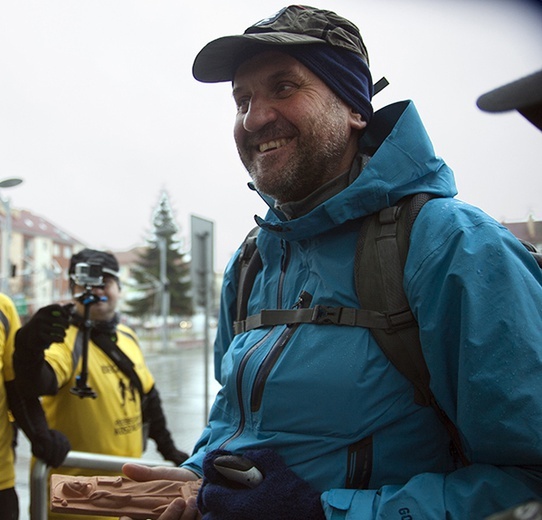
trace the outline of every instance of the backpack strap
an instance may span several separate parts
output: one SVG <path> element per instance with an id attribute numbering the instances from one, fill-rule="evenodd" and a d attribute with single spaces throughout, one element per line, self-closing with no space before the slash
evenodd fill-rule
<path id="1" fill-rule="evenodd" d="M 430 405 L 431 398 L 429 384 L 430 376 L 421 350 L 418 325 L 412 313 L 403 288 L 403 274 L 407 256 L 411 229 L 417 215 L 425 203 L 432 197 L 427 194 L 417 194 L 403 199 L 395 206 L 383 209 L 379 212 L 364 219 L 359 235 L 354 266 L 356 292 L 362 308 L 398 315 L 408 316 L 408 321 L 404 321 L 400 327 L 393 326 L 387 329 L 370 327 L 373 335 L 388 358 L 394 365 L 415 386 L 415 401 L 422 406 Z"/>
<path id="2" fill-rule="evenodd" d="M 371 328 L 372 333 L 383 352 L 396 369 L 410 381 L 415 390 L 415 403 L 424 406 L 431 406 L 447 430 L 450 437 L 452 450 L 464 466 L 470 465 L 464 453 L 457 428 L 437 402 L 430 388 L 430 374 L 424 358 L 420 340 L 418 324 L 411 312 L 403 287 L 403 274 L 409 247 L 410 235 L 413 223 L 424 204 L 431 199 L 433 195 L 421 193 L 403 198 L 396 206 L 384 209 L 377 213 L 366 218 L 362 225 L 356 250 L 355 267 L 355 281 L 358 298 L 362 307 L 382 312 L 389 312 L 393 314 L 406 315 L 410 312 L 411 321 L 401 326 L 387 329 Z"/>
<path id="3" fill-rule="evenodd" d="M 234 323 L 234 329 L 236 323 L 242 322 L 246 319 L 247 315 L 248 302 L 257 273 L 263 268 L 262 261 L 256 243 L 257 237 L 260 229 L 257 225 L 247 235 L 241 247 L 241 251 L 239 259 L 239 277 L 237 299 L 237 317 Z M 236 331 L 236 334 L 240 333 Z"/>
<path id="4" fill-rule="evenodd" d="M 308 324 L 352 326 L 386 330 L 399 329 L 413 321 L 411 310 L 398 313 L 391 313 L 345 307 L 333 307 L 321 305 L 316 305 L 310 308 L 302 308 L 262 310 L 257 314 L 246 317 L 246 319 L 234 322 L 234 329 L 236 334 L 267 326 L 288 325 L 303 323 Z"/>
<path id="5" fill-rule="evenodd" d="M 262 327 L 286 324 L 290 325 L 298 323 L 327 324 L 387 329 L 394 328 L 400 328 L 405 324 L 410 323 L 413 319 L 409 308 L 405 314 L 399 313 L 378 312 L 352 308 L 317 305 L 312 308 L 278 309 L 270 310 L 263 309 L 257 314 L 248 316 L 248 302 L 256 276 L 263 266 L 261 257 L 257 248 L 256 241 L 260 227 L 255 227 L 249 232 L 242 245 L 238 263 L 238 273 L 237 314 L 234 323 L 234 334 L 238 334 Z"/>
<path id="6" fill-rule="evenodd" d="M 2 311 L 0 309 L 0 323 L 3 325 L 4 329 L 4 333 L 5 339 L 7 342 L 7 339 L 10 333 L 10 323 L 9 319 L 6 314 Z"/>
<path id="7" fill-rule="evenodd" d="M 415 321 L 407 303 L 399 312 L 396 308 L 372 309 L 368 310 L 356 308 L 323 306 L 318 304 L 311 308 L 305 308 L 261 310 L 258 314 L 248 316 L 248 302 L 257 273 L 262 269 L 262 261 L 256 243 L 259 227 L 255 227 L 249 233 L 242 244 L 238 264 L 238 271 L 237 316 L 234 322 L 234 333 L 238 334 L 262 327 L 289 324 L 304 323 L 309 324 L 353 326 L 385 330 L 399 330 Z M 366 217 L 363 221 L 367 221 L 370 217 Z M 402 270 L 400 274 L 402 279 Z"/>
<path id="8" fill-rule="evenodd" d="M 144 393 L 141 381 L 134 368 L 133 362 L 124 353 L 113 341 L 101 335 L 99 338 L 92 338 L 95 343 L 115 364 L 130 380 L 139 393 L 143 403 Z M 75 371 L 83 350 L 83 331 L 79 329 L 76 335 L 74 346 L 72 353 L 72 366 Z M 126 332 L 117 329 L 117 333 L 121 333 L 129 337 L 139 346 L 134 336 Z"/>
<path id="9" fill-rule="evenodd" d="M 113 340 L 110 335 L 102 333 L 93 335 L 91 330 L 91 336 L 93 341 L 115 364 L 130 380 L 133 386 L 137 389 L 143 404 L 144 393 L 141 381 L 135 370 L 134 365 L 132 361 Z M 136 341 L 132 335 L 125 333 L 125 335 Z M 117 334 L 124 332 L 117 330 Z"/>

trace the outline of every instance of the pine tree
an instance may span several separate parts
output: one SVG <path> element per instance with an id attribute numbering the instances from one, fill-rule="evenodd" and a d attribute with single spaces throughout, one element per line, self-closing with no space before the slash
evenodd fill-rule
<path id="1" fill-rule="evenodd" d="M 168 283 L 166 287 L 169 291 L 169 315 L 180 316 L 189 316 L 193 314 L 192 300 L 190 294 L 190 270 L 189 263 L 184 259 L 185 254 L 181 252 L 181 243 L 176 237 L 179 229 L 175 222 L 167 193 L 163 192 L 153 216 L 153 229 L 152 236 L 147 240 L 148 246 L 140 254 L 132 273 L 137 285 L 147 288 L 140 298 L 133 298 L 127 302 L 128 308 L 127 313 L 134 316 L 143 317 L 161 314 L 161 253 L 162 241 L 165 241 L 166 261 L 166 276 Z"/>

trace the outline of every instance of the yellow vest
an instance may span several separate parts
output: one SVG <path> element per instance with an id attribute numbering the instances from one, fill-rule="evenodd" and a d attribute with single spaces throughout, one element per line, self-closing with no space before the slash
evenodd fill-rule
<path id="1" fill-rule="evenodd" d="M 15 482 L 14 457 L 12 446 L 13 434 L 8 407 L 7 397 L 5 391 L 4 382 L 14 380 L 14 373 L 12 363 L 12 359 L 14 347 L 14 339 L 15 333 L 20 326 L 20 320 L 12 300 L 0 292 L 0 469 L 0 490 L 14 488 Z"/>

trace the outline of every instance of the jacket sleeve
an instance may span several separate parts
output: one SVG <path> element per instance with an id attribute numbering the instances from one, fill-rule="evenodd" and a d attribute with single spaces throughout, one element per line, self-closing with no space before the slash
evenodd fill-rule
<path id="1" fill-rule="evenodd" d="M 420 324 L 420 334 L 425 357 L 431 374 L 431 387 L 440 404 L 459 429 L 470 465 L 446 474 L 424 473 L 415 476 L 402 485 L 389 485 L 373 490 L 330 490 L 321 495 L 327 518 L 354 520 L 399 518 L 426 519 L 438 518 L 457 519 L 473 518 L 480 519 L 530 500 L 542 498 L 542 359 L 542 271 L 521 244 L 504 228 L 473 208 L 459 208 L 457 201 L 444 222 L 437 213 L 442 209 L 440 202 L 432 203 L 433 210 L 422 210 L 414 226 L 404 282 L 411 306 Z"/>
<path id="2" fill-rule="evenodd" d="M 30 442 L 33 442 L 44 432 L 48 430 L 46 418 L 38 398 L 23 399 L 17 388 L 15 381 L 6 382 L 6 391 L 10 408 L 18 427 L 22 429 Z"/>
<path id="3" fill-rule="evenodd" d="M 23 398 L 17 388 L 15 381 L 6 382 L 6 390 L 11 411 L 15 419 L 16 425 L 22 429 L 31 444 L 32 454 L 36 457 L 41 459 L 50 466 L 57 467 L 62 464 L 71 448 L 70 442 L 62 432 L 49 429 L 47 421 L 39 399 L 38 397 Z"/>
<path id="4" fill-rule="evenodd" d="M 36 398 L 42 395 L 55 395 L 58 391 L 58 385 L 56 376 L 54 370 L 45 359 L 43 351 L 29 349 L 18 343 L 16 338 L 15 345 L 15 350 L 13 356 L 13 365 L 16 376 L 17 387 L 22 396 L 26 398 Z"/>

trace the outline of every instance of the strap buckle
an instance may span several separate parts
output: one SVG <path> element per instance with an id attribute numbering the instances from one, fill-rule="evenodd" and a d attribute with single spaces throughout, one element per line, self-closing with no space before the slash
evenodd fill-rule
<path id="1" fill-rule="evenodd" d="M 315 305 L 310 319 L 310 323 L 321 324 L 346 325 L 354 326 L 355 324 L 356 318 L 354 309 L 342 307 L 331 307 L 320 305 Z"/>
<path id="2" fill-rule="evenodd" d="M 338 316 L 337 309 L 331 308 L 321 305 L 315 305 L 312 312 L 310 320 L 311 323 L 322 324 L 336 324 L 338 320 L 337 317 Z"/>
<path id="3" fill-rule="evenodd" d="M 390 313 L 385 313 L 386 320 L 388 324 L 388 332 L 392 333 L 397 330 L 407 328 L 413 324 L 411 323 L 415 323 L 414 315 L 410 309 L 406 309 L 398 312 Z"/>

